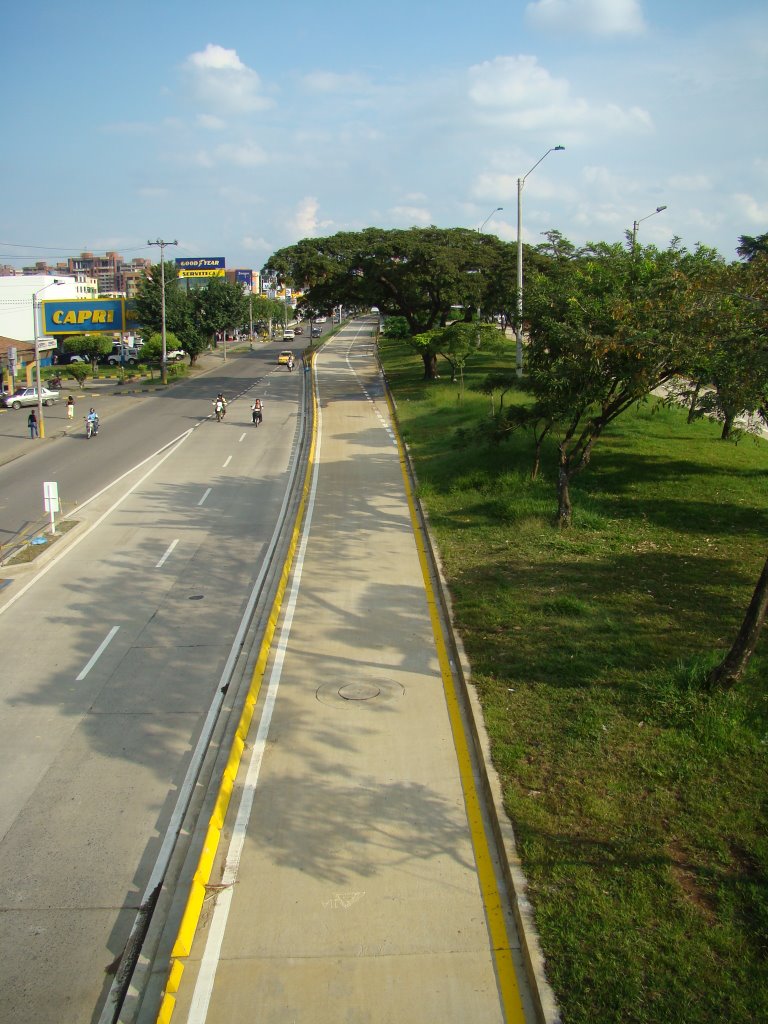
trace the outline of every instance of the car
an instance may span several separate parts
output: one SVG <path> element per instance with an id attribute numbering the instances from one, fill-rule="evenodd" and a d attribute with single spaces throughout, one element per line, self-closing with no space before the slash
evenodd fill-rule
<path id="1" fill-rule="evenodd" d="M 113 351 L 108 355 L 106 360 L 109 366 L 113 366 L 134 364 L 138 362 L 138 357 L 139 349 L 132 346 L 121 346 L 118 344 L 113 347 Z"/>
<path id="2" fill-rule="evenodd" d="M 19 409 L 23 406 L 36 406 L 38 402 L 37 388 L 33 386 L 31 387 L 19 387 L 10 395 L 6 394 L 2 396 L 2 403 L 7 408 Z M 60 399 L 60 392 L 51 390 L 45 387 L 41 387 L 41 400 L 43 405 L 49 406 Z"/>
<path id="3" fill-rule="evenodd" d="M 297 325 L 294 329 L 294 334 L 297 335 L 302 335 L 303 333 L 303 328 L 299 325 Z"/>
<path id="4" fill-rule="evenodd" d="M 321 324 L 327 322 L 327 317 L 323 316 L 320 316 L 315 318 L 315 323 Z"/>
<path id="5" fill-rule="evenodd" d="M 321 328 L 314 325 L 311 329 L 311 337 L 315 338 L 321 336 L 322 332 Z"/>
<path id="6" fill-rule="evenodd" d="M 295 330 L 292 328 L 285 328 L 283 331 L 283 340 L 293 340 L 295 337 Z"/>
<path id="7" fill-rule="evenodd" d="M 293 351 L 289 350 L 284 350 L 279 353 L 277 361 L 279 365 L 286 365 L 294 359 Z"/>
<path id="8" fill-rule="evenodd" d="M 173 350 L 167 350 L 166 357 L 168 362 L 179 362 L 187 357 L 186 351 L 182 349 L 177 349 Z"/>

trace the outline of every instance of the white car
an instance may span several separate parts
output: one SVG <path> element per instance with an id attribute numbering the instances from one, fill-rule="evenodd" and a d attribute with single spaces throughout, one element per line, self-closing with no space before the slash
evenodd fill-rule
<path id="1" fill-rule="evenodd" d="M 327 317 L 323 316 L 319 317 L 316 317 L 314 321 L 315 323 L 319 324 L 326 323 L 327 321 Z"/>
<path id="2" fill-rule="evenodd" d="M 37 388 L 33 386 L 31 387 L 20 387 L 12 394 L 3 395 L 2 399 L 3 405 L 7 408 L 19 409 L 23 406 L 36 406 L 38 403 Z M 41 400 L 43 405 L 49 406 L 60 399 L 60 392 L 50 390 L 42 386 L 41 391 Z"/>

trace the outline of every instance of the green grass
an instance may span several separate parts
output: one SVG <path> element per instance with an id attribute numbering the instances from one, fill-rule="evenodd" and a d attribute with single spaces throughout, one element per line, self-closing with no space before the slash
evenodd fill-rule
<path id="1" fill-rule="evenodd" d="M 743 682 L 729 693 L 706 693 L 701 681 L 734 637 L 765 559 L 768 533 L 768 442 L 744 438 L 738 445 L 721 442 L 716 423 L 686 424 L 684 412 L 650 402 L 627 413 L 596 446 L 590 466 L 571 486 L 575 521 L 570 531 L 555 530 L 554 448 L 545 449 L 540 479 L 530 481 L 532 441 L 522 434 L 495 448 L 475 439 L 472 428 L 489 415 L 489 398 L 442 380 L 425 384 L 420 361 L 405 349 L 384 341 L 382 357 L 449 583 L 457 626 L 467 651 L 527 877 L 552 981 L 567 1024 L 745 1024 L 768 1019 L 768 805 L 768 642 L 764 635 Z M 481 365 L 467 377 L 482 378 L 490 367 Z"/>

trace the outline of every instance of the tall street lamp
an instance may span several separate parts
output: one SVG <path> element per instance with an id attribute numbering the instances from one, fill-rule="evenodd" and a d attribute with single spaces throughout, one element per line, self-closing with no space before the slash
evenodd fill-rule
<path id="1" fill-rule="evenodd" d="M 40 355 L 38 329 L 37 324 L 37 296 L 51 286 L 65 284 L 63 280 L 55 279 L 34 292 L 32 297 L 33 315 L 33 330 L 36 372 L 37 409 L 38 429 L 38 435 L 39 439 L 43 439 L 45 435 L 43 413 L 43 407 L 41 389 Z"/>
<path id="2" fill-rule="evenodd" d="M 539 164 L 553 151 L 561 151 L 566 148 L 562 145 L 558 145 L 547 150 L 543 155 L 523 177 L 517 179 L 517 270 L 516 347 L 516 371 L 518 378 L 522 377 L 523 361 L 522 338 L 523 310 L 523 263 L 522 240 L 522 191 L 526 179 Z"/>
<path id="3" fill-rule="evenodd" d="M 494 214 L 503 210 L 503 207 L 498 207 L 491 211 L 491 212 L 482 223 L 477 232 L 481 235 L 485 226 Z"/>
<path id="4" fill-rule="evenodd" d="M 634 253 L 636 248 L 638 227 L 641 222 L 667 209 L 667 205 L 660 205 L 653 212 L 633 222 L 632 237 L 632 252 Z"/>

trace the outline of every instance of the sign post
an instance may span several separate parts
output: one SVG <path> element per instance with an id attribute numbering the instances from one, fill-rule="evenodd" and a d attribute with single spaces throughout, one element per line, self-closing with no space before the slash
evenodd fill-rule
<path id="1" fill-rule="evenodd" d="M 55 513 L 60 511 L 60 503 L 58 493 L 58 484 L 54 481 L 48 481 L 44 483 L 44 501 L 45 511 L 49 512 L 51 526 L 50 531 L 52 535 L 56 535 L 55 522 Z"/>

